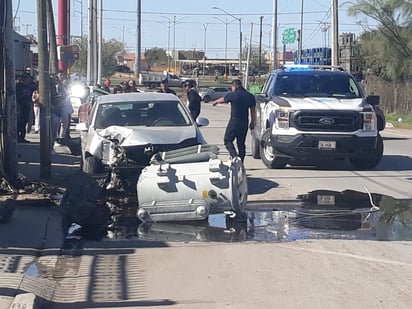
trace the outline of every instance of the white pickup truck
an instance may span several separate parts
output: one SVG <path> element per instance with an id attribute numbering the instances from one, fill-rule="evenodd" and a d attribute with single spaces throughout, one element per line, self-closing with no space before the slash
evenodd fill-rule
<path id="1" fill-rule="evenodd" d="M 161 81 L 166 80 L 168 81 L 170 87 L 181 87 L 183 82 L 184 82 L 179 76 L 173 73 L 167 72 L 148 72 L 146 73 L 140 73 L 139 76 L 139 81 L 138 79 L 139 84 L 152 89 L 156 88 L 161 86 L 160 85 Z"/>
<path id="2" fill-rule="evenodd" d="M 254 158 L 261 158 L 264 164 L 270 168 L 282 168 L 287 164 L 299 160 L 317 159 L 321 161 L 326 158 L 339 159 L 348 159 L 356 169 L 371 169 L 378 165 L 382 157 L 383 151 L 383 143 L 379 132 L 385 128 L 385 116 L 378 106 L 380 97 L 374 96 L 366 97 L 351 74 L 335 68 L 321 68 L 299 65 L 284 67 L 271 73 L 262 89 L 262 93 L 257 95 L 257 105 L 256 109 L 257 121 L 252 140 L 252 153 Z"/>

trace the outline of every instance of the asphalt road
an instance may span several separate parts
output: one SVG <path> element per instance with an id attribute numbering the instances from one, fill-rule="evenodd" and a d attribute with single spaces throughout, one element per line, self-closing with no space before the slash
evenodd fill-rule
<path id="1" fill-rule="evenodd" d="M 412 131 L 393 129 L 385 129 L 382 134 L 384 141 L 384 156 L 380 164 L 374 169 L 370 171 L 355 171 L 348 161 L 326 162 L 323 167 L 307 166 L 288 166 L 284 169 L 267 169 L 260 160 L 252 159 L 250 151 L 250 133 L 247 140 L 247 156 L 245 163 L 249 179 L 249 201 L 268 201 L 291 200 L 295 199 L 298 195 L 307 193 L 314 190 L 326 190 L 343 191 L 348 189 L 365 192 L 365 188 L 371 192 L 383 194 L 399 198 L 412 198 Z M 201 116 L 208 118 L 210 122 L 210 126 L 202 128 L 202 132 L 209 143 L 218 144 L 221 148 L 222 157 L 229 156 L 223 144 L 223 135 L 230 111 L 230 105 L 219 105 L 214 107 L 210 104 L 203 104 Z"/>
<path id="2" fill-rule="evenodd" d="M 378 242 L 371 231 L 358 231 L 370 237 L 342 238 L 337 232 L 331 231 L 326 239 L 306 237 L 308 233 L 297 235 L 292 218 L 287 219 L 276 211 L 263 213 L 264 217 L 253 226 L 248 224 L 246 233 L 234 234 L 233 230 L 199 225 L 188 226 L 176 225 L 157 226 L 154 235 L 162 240 L 149 241 L 136 235 L 137 226 L 132 223 L 120 232 L 124 236 L 117 238 L 111 236 L 100 239 L 65 239 L 60 211 L 57 207 L 39 206 L 27 201 L 16 210 L 13 220 L 0 226 L 0 308 L 8 308 L 16 293 L 31 292 L 50 302 L 45 308 L 136 308 L 140 307 L 163 308 L 274 308 L 411 308 L 412 266 L 410 259 L 412 248 L 410 241 Z M 380 165 L 372 171 L 357 172 L 346 162 L 336 162 L 321 168 L 311 167 L 290 167 L 280 170 L 268 170 L 261 162 L 248 156 L 245 163 L 249 180 L 249 204 L 262 201 L 268 206 L 281 200 L 295 200 L 298 195 L 321 189 L 341 191 L 348 189 L 362 191 L 364 186 L 370 191 L 389 195 L 399 198 L 411 198 L 412 168 L 412 132 L 391 129 L 385 131 L 385 156 Z M 222 158 L 229 156 L 221 142 L 229 114 L 229 105 L 214 107 L 204 103 L 201 115 L 210 119 L 210 126 L 201 129 L 208 141 L 220 145 Z M 64 185 L 78 167 L 78 158 L 67 155 L 63 147 L 57 149 L 59 155 L 52 158 L 54 166 L 53 178 Z M 36 145 L 20 145 L 20 166 L 27 176 L 35 176 L 38 170 Z M 283 232 L 289 234 L 294 242 L 281 241 Z M 234 236 L 247 241 L 232 243 Z M 69 246 L 71 241 L 77 244 L 78 251 Z M 408 235 L 405 239 L 411 239 L 410 229 L 406 228 Z M 172 241 L 176 237 L 190 240 Z M 273 240 L 266 242 L 262 234 Z M 258 237 L 250 238 L 253 233 Z"/>

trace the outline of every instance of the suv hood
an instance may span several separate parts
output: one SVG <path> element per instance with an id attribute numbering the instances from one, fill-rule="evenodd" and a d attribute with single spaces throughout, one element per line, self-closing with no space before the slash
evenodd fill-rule
<path id="1" fill-rule="evenodd" d="M 343 110 L 358 111 L 362 111 L 364 107 L 364 100 L 361 98 L 356 98 L 350 99 L 346 98 L 338 99 L 340 98 L 318 97 L 295 98 L 285 97 L 281 97 L 282 101 L 286 101 L 288 103 L 280 105 L 283 106 L 289 105 L 291 109 L 296 110 Z"/>

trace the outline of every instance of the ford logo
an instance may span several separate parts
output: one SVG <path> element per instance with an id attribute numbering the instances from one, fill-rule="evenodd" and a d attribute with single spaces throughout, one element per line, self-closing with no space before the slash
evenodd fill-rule
<path id="1" fill-rule="evenodd" d="M 335 120 L 331 118 L 321 118 L 319 121 L 320 124 L 325 125 L 333 125 L 335 122 Z"/>

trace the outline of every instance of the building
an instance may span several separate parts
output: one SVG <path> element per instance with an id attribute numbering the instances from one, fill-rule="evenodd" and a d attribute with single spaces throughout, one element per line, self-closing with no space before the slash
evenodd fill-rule
<path id="1" fill-rule="evenodd" d="M 31 51 L 31 41 L 27 38 L 14 31 L 13 35 L 14 43 L 14 52 L 15 70 L 16 74 L 20 74 L 27 71 L 32 69 L 32 59 L 33 55 Z"/>

